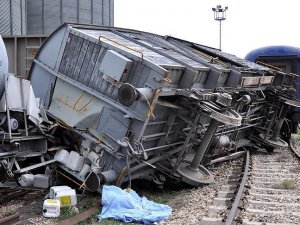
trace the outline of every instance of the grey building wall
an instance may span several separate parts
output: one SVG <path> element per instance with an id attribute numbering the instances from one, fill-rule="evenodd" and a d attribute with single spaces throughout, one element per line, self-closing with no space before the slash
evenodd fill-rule
<path id="1" fill-rule="evenodd" d="M 9 59 L 9 72 L 21 77 L 26 78 L 30 69 L 34 58 L 41 45 L 50 33 L 54 31 L 58 27 L 65 22 L 81 23 L 112 26 L 114 25 L 114 0 L 0 0 L 0 35 L 3 35 L 3 39 L 6 47 Z"/>
<path id="2" fill-rule="evenodd" d="M 114 22 L 114 0 L 26 0 L 27 4 L 27 34 L 48 34 L 55 30 L 57 27 L 65 22 L 69 22 L 102 25 L 113 26 Z"/>
<path id="3" fill-rule="evenodd" d="M 49 34 L 55 30 L 59 26 L 65 22 L 79 23 L 112 26 L 114 25 L 114 0 L 0 0 L 0 35 L 32 35 Z"/>

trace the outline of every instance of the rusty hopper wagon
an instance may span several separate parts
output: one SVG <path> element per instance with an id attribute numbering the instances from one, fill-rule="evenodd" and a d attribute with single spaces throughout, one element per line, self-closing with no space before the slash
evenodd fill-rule
<path id="1" fill-rule="evenodd" d="M 239 58 L 233 55 L 224 53 L 216 49 L 168 36 L 162 36 L 134 30 L 88 25 L 65 24 L 59 28 L 46 40 L 35 58 L 29 76 L 35 94 L 48 116 L 51 127 L 46 135 L 49 147 L 53 149 L 57 146 L 66 146 L 62 149 L 45 153 L 47 157 L 57 162 L 58 169 L 84 183 L 89 190 L 98 191 L 102 184 L 119 184 L 135 179 L 147 179 L 161 185 L 167 180 L 182 182 L 195 186 L 213 182 L 213 176 L 204 165 L 212 159 L 249 148 L 265 147 L 268 151 L 287 145 L 283 139 L 289 131 L 282 126 L 293 122 L 289 119 L 293 111 L 299 104 L 295 97 L 295 75 L 283 73 Z"/>

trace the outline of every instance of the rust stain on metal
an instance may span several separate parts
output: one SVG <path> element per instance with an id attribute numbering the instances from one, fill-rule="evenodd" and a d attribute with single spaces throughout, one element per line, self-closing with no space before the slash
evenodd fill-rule
<path id="1" fill-rule="evenodd" d="M 70 108 L 74 107 L 70 105 L 66 102 L 67 101 L 60 98 L 56 97 L 55 98 L 57 101 L 62 103 Z"/>
<path id="2" fill-rule="evenodd" d="M 71 105 L 67 102 L 71 99 L 68 95 L 66 98 L 67 99 L 62 99 L 58 97 L 55 97 L 55 99 L 59 102 L 60 102 L 66 106 L 71 109 L 75 112 L 86 112 L 87 110 L 87 108 L 86 108 L 94 99 L 94 97 L 93 97 L 79 109 L 78 109 L 75 107 L 79 104 L 82 97 L 82 96 L 77 99 L 74 104 L 75 105 Z"/>

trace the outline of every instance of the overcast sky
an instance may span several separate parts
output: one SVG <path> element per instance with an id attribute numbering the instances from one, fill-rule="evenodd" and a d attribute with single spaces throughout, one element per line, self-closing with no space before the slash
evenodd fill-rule
<path id="1" fill-rule="evenodd" d="M 226 52 L 234 54 L 240 57 L 244 57 L 249 51 L 263 46 L 274 45 L 287 45 L 300 47 L 300 28 L 299 24 L 300 10 L 300 0 L 217 0 L 119 0 L 115 0 L 115 26 L 120 27 L 136 29 L 150 32 L 162 35 L 169 35 L 217 48 L 219 47 L 219 23 L 214 21 L 212 7 L 216 7 L 216 5 L 228 6 L 227 19 L 222 24 L 222 50 Z"/>

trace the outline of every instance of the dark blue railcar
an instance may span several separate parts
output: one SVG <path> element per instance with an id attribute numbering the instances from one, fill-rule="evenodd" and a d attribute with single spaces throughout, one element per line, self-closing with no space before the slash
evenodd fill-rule
<path id="1" fill-rule="evenodd" d="M 292 73 L 296 75 L 300 75 L 300 48 L 289 46 L 278 45 L 280 46 L 268 46 L 256 49 L 248 53 L 245 58 L 250 61 L 260 63 L 266 65 L 266 64 L 274 68 L 282 71 L 288 73 Z M 290 118 L 295 124 L 300 121 L 300 113 L 299 109 L 294 111 Z M 300 99 L 300 76 L 298 76 L 297 81 L 295 85 L 296 91 L 296 95 L 297 99 Z M 296 126 L 292 126 L 293 131 L 296 132 Z"/>
<path id="2" fill-rule="evenodd" d="M 264 47 L 256 49 L 247 54 L 245 58 L 246 59 L 253 62 L 258 62 L 258 63 L 262 62 L 275 67 L 285 72 L 289 73 L 300 74 L 300 48 L 288 46 L 266 46 L 268 47 Z M 298 77 L 296 86 L 297 88 L 297 99 L 300 99 L 300 77 Z"/>

